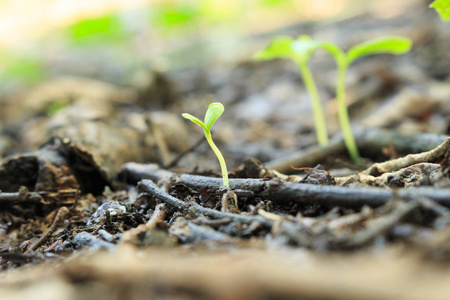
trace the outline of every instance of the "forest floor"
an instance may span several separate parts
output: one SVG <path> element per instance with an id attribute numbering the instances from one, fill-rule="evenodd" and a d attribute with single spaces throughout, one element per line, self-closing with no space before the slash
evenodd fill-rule
<path id="1" fill-rule="evenodd" d="M 10 95 L 2 100 L 0 150 L 0 286 L 1 299 L 228 299 L 450 299 L 450 112 L 450 31 L 431 10 L 416 6 L 413 11 L 383 21 L 364 15 L 318 27 L 302 24 L 284 29 L 282 33 L 292 35 L 309 34 L 318 39 L 331 39 L 345 49 L 369 38 L 390 35 L 408 36 L 414 42 L 412 52 L 402 56 L 378 55 L 361 60 L 350 68 L 348 82 L 349 110 L 362 162 L 356 166 L 349 159 L 340 133 L 334 96 L 336 71 L 333 60 L 323 52 L 313 58 L 311 66 L 322 97 L 331 140 L 328 146 L 317 147 L 310 102 L 295 65 L 288 61 L 255 62 L 242 57 L 231 63 L 164 73 L 150 70 L 140 87 L 125 87 L 83 77 L 64 77 L 45 82 L 27 91 Z M 185 111 L 201 118 L 210 102 L 224 103 L 225 112 L 211 131 L 229 166 L 230 192 L 222 186 L 217 159 L 203 138 L 201 129 L 180 117 Z M 248 37 L 253 45 L 267 45 L 267 36 Z"/>

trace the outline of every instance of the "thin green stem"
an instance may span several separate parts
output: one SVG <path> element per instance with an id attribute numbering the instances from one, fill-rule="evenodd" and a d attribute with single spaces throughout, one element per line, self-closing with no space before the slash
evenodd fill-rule
<path id="1" fill-rule="evenodd" d="M 338 63 L 338 77 L 337 88 L 338 114 L 340 124 L 344 139 L 344 142 L 351 158 L 355 164 L 358 164 L 360 158 L 359 153 L 352 131 L 348 115 L 346 100 L 346 77 L 347 63 L 345 62 Z"/>
<path id="2" fill-rule="evenodd" d="M 206 131 L 205 132 L 205 136 L 209 144 L 216 155 L 219 161 L 219 162 L 221 169 L 223 181 L 223 185 L 229 187 L 228 173 L 226 164 L 224 158 L 221 153 L 220 151 L 215 144 L 212 139 L 211 133 Z"/>
<path id="3" fill-rule="evenodd" d="M 310 70 L 307 63 L 299 63 L 300 72 L 302 76 L 305 86 L 310 97 L 311 98 L 314 118 L 315 123 L 315 127 L 318 143 L 320 146 L 324 146 L 328 144 L 328 137 L 326 125 L 324 116 L 317 88 Z"/>

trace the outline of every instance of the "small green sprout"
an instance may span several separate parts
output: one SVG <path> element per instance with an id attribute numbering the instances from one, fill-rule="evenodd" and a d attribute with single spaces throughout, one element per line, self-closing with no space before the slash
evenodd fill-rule
<path id="1" fill-rule="evenodd" d="M 346 102 L 346 73 L 349 66 L 357 59 L 366 56 L 378 54 L 395 54 L 397 55 L 406 53 L 411 49 L 412 43 L 410 39 L 402 37 L 393 37 L 384 37 L 371 40 L 361 43 L 351 48 L 345 53 L 334 44 L 329 42 L 320 42 L 320 47 L 329 51 L 333 56 L 336 62 L 338 69 L 338 78 L 336 90 L 336 95 L 338 103 L 338 112 L 339 120 L 344 139 L 345 144 L 350 156 L 357 165 L 360 157 L 357 147 L 351 128 L 349 120 Z"/>
<path id="2" fill-rule="evenodd" d="M 223 180 L 223 185 L 229 188 L 228 173 L 225 161 L 221 153 L 213 141 L 212 136 L 210 131 L 211 127 L 220 116 L 221 116 L 224 111 L 224 107 L 220 102 L 210 103 L 205 115 L 204 122 L 188 113 L 183 113 L 182 116 L 187 119 L 195 123 L 201 127 L 204 131 L 205 136 L 209 144 L 216 155 L 219 161 L 221 169 Z"/>
<path id="3" fill-rule="evenodd" d="M 298 66 L 306 88 L 312 102 L 313 113 L 315 122 L 315 127 L 318 143 L 319 145 L 323 146 L 328 143 L 328 136 L 325 121 L 317 88 L 309 67 L 308 62 L 314 50 L 320 46 L 320 43 L 312 40 L 307 36 L 301 36 L 295 40 L 287 36 L 282 36 L 274 39 L 269 46 L 255 54 L 254 59 L 259 60 L 270 60 L 280 58 L 285 58 L 293 60 Z"/>
<path id="4" fill-rule="evenodd" d="M 431 7 L 435 9 L 438 13 L 442 21 L 449 21 L 450 19 L 450 0 L 435 0 L 435 1 L 431 3 L 429 7 Z"/>

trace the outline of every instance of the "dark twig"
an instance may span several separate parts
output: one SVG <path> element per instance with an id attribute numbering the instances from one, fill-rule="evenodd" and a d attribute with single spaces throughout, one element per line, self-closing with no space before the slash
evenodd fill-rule
<path id="1" fill-rule="evenodd" d="M 249 190 L 255 193 L 255 197 L 259 197 L 281 202 L 314 203 L 332 207 L 336 206 L 359 207 L 365 205 L 376 207 L 384 204 L 394 195 L 394 190 L 381 188 L 350 187 L 328 186 L 288 182 L 284 182 L 274 179 L 270 180 L 258 179 L 230 179 L 230 189 L 236 189 Z M 431 199 L 444 206 L 450 207 L 450 188 L 418 187 L 410 187 L 408 188 L 401 188 L 396 190 L 397 196 L 402 199 L 409 200 L 424 197 Z M 182 174 L 174 178 L 174 179 L 195 189 L 200 189 L 205 187 L 212 188 L 218 188 L 221 184 L 221 179 L 194 175 Z"/>
<path id="2" fill-rule="evenodd" d="M 58 211 L 53 221 L 53 222 L 46 232 L 42 235 L 40 239 L 32 245 L 29 248 L 25 253 L 29 253 L 35 250 L 43 243 L 55 232 L 58 227 L 60 227 L 69 213 L 69 211 L 66 206 L 62 206 Z"/>
<path id="3" fill-rule="evenodd" d="M 301 183 L 285 182 L 274 179 L 273 180 L 259 179 L 230 179 L 230 187 L 234 190 L 247 191 L 247 197 L 260 197 L 282 202 L 294 201 L 300 203 L 316 203 L 328 206 L 339 206 L 356 207 L 366 205 L 374 207 L 380 206 L 386 203 L 393 195 L 393 190 L 385 188 L 357 187 L 323 186 Z M 450 207 L 450 188 L 417 187 L 400 188 L 398 192 L 399 197 L 406 199 L 428 198 L 446 207 Z M 156 165 L 127 164 L 126 168 L 128 173 L 135 179 L 151 177 L 156 182 L 162 179 L 167 179 L 173 173 L 165 170 L 161 174 Z M 209 177 L 184 174 L 173 176 L 173 180 L 178 181 L 199 190 L 205 187 L 212 189 L 221 186 L 221 179 Z"/>
<path id="4" fill-rule="evenodd" d="M 222 212 L 213 209 L 205 208 L 198 204 L 194 202 L 188 202 L 182 201 L 174 197 L 159 189 L 152 181 L 148 180 L 144 180 L 138 183 L 139 190 L 159 199 L 159 200 L 187 213 L 192 213 L 195 215 L 204 215 L 216 219 L 224 218 L 228 218 L 242 223 L 250 223 L 256 221 L 270 228 L 274 223 L 259 216 L 249 216 L 237 214 Z"/>
<path id="5" fill-rule="evenodd" d="M 31 203 L 37 203 L 35 204 L 43 203 L 45 202 L 43 198 L 37 193 L 31 192 L 29 192 L 27 188 L 23 187 L 21 187 L 19 191 L 20 192 L 12 193 L 8 193 L 0 192 L 0 205 L 7 205 L 9 206 L 18 204 Z"/>

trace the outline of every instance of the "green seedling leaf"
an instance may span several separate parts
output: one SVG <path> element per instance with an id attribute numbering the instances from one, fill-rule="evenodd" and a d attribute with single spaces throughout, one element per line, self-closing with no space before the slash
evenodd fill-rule
<path id="1" fill-rule="evenodd" d="M 450 19 L 450 0 L 435 0 L 435 1 L 431 3 L 429 7 L 434 8 L 440 16 L 441 20 L 445 21 L 449 21 Z"/>
<path id="2" fill-rule="evenodd" d="M 287 58 L 292 59 L 297 62 L 302 64 L 307 63 L 314 50 L 318 48 L 321 45 L 316 41 L 312 40 L 309 36 L 301 36 L 294 40 L 290 37 L 286 36 L 282 36 L 276 38 L 270 43 L 268 47 L 256 53 L 254 57 L 255 60 L 269 60 L 277 58 Z"/>
<path id="3" fill-rule="evenodd" d="M 128 38 L 126 30 L 121 21 L 117 15 L 109 15 L 91 19 L 86 19 L 70 26 L 66 29 L 67 35 L 72 43 L 78 45 L 105 42 L 105 41 L 112 42 L 119 42 Z"/>
<path id="4" fill-rule="evenodd" d="M 308 36 L 299 36 L 292 44 L 292 49 L 298 59 L 300 59 L 306 63 L 312 55 L 313 51 L 320 47 L 320 43 L 314 40 L 313 40 Z"/>
<path id="5" fill-rule="evenodd" d="M 281 36 L 272 40 L 272 41 L 266 48 L 259 51 L 254 55 L 254 60 L 270 60 L 278 58 L 292 58 L 294 54 L 292 48 L 293 38 L 286 36 Z"/>
<path id="6" fill-rule="evenodd" d="M 347 63 L 349 66 L 352 62 L 361 57 L 366 56 L 378 54 L 398 54 L 396 55 L 407 53 L 411 49 L 412 43 L 410 39 L 402 37 L 384 37 L 371 40 L 364 42 L 353 47 L 347 52 Z"/>
<path id="7" fill-rule="evenodd" d="M 222 173 L 223 183 L 224 186 L 229 187 L 228 174 L 227 167 L 224 159 L 222 154 L 213 141 L 212 136 L 210 132 L 211 127 L 217 119 L 221 116 L 224 111 L 224 107 L 220 102 L 216 102 L 210 104 L 207 111 L 205 115 L 205 121 L 204 123 L 197 118 L 187 113 L 183 113 L 182 116 L 187 119 L 190 120 L 198 125 L 203 128 L 205 136 L 207 141 L 218 158 Z"/>
<path id="8" fill-rule="evenodd" d="M 224 107 L 221 103 L 217 102 L 210 104 L 207 111 L 205 115 L 204 124 L 208 129 L 209 131 L 215 122 L 222 114 L 224 111 Z"/>
<path id="9" fill-rule="evenodd" d="M 314 50 L 321 47 L 321 43 L 313 40 L 308 36 L 301 36 L 294 40 L 290 37 L 286 36 L 280 36 L 282 37 L 277 37 L 264 49 L 255 54 L 254 59 L 259 60 L 269 60 L 277 58 L 283 58 L 292 59 L 297 65 L 301 74 L 306 88 L 313 104 L 313 111 L 317 136 L 319 145 L 326 145 L 328 142 L 328 136 L 325 123 L 318 92 L 312 74 L 308 65 L 308 62 Z"/>
<path id="10" fill-rule="evenodd" d="M 53 102 L 48 105 L 45 111 L 48 116 L 53 116 L 58 112 L 64 108 L 69 104 L 68 101 L 60 100 L 58 100 Z"/>
<path id="11" fill-rule="evenodd" d="M 208 127 L 206 127 L 204 123 L 199 119 L 196 117 L 192 115 L 187 113 L 183 113 L 182 115 L 184 118 L 189 120 L 195 123 L 201 127 L 207 132 L 209 132 L 210 131 Z"/>

